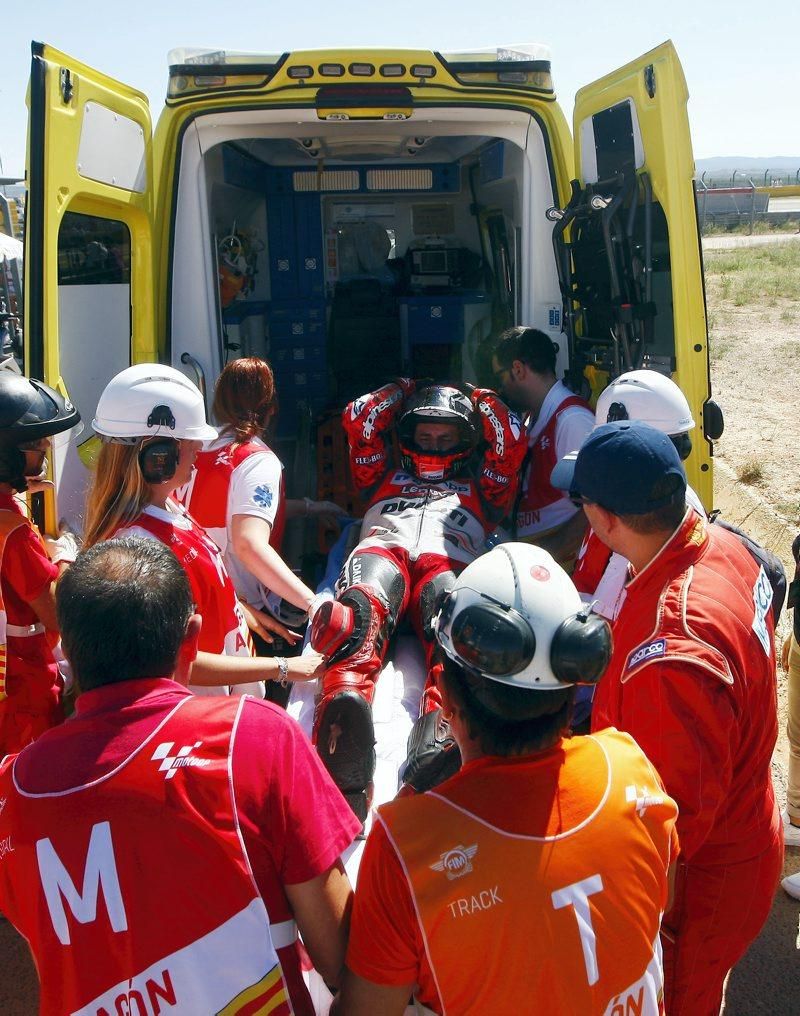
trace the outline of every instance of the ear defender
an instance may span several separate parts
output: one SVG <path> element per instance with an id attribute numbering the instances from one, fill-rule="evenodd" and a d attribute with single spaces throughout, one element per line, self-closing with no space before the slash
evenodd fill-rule
<path id="1" fill-rule="evenodd" d="M 146 482 L 152 484 L 158 484 L 172 479 L 176 473 L 179 457 L 179 442 L 172 438 L 157 438 L 141 446 L 138 456 L 138 464 L 143 477 Z"/>
<path id="2" fill-rule="evenodd" d="M 611 658 L 612 648 L 611 628 L 605 619 L 587 610 L 566 618 L 557 629 L 553 637 L 550 653 L 552 671 L 558 680 L 566 684 L 596 684 L 603 675 Z"/>

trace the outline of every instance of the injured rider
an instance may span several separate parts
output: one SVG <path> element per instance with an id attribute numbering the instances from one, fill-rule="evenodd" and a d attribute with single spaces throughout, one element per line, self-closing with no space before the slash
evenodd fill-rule
<path id="1" fill-rule="evenodd" d="M 336 586 L 336 599 L 320 606 L 313 619 L 311 641 L 314 648 L 329 658 L 314 722 L 314 742 L 327 769 L 362 821 L 367 813 L 367 789 L 374 773 L 375 757 L 371 703 L 389 639 L 406 611 L 425 650 L 428 672 L 418 720 L 409 740 L 418 758 L 407 769 L 417 769 L 423 754 L 426 774 L 444 778 L 457 756 L 441 720 L 439 695 L 431 670 L 433 640 L 430 625 L 440 596 L 451 587 L 457 574 L 484 550 L 487 537 L 512 508 L 527 444 L 520 421 L 493 391 L 471 388 L 469 396 L 454 387 L 418 383 L 402 378 L 350 403 L 343 412 L 353 478 L 368 504 L 361 528 L 361 540 L 348 558 Z M 392 461 L 391 432 L 396 426 L 401 458 L 400 469 Z"/>

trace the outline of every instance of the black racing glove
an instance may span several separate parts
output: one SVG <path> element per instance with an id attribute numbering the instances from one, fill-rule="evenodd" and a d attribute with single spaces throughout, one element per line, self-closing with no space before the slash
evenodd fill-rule
<path id="1" fill-rule="evenodd" d="M 444 719 L 441 708 L 425 714 L 416 721 L 409 735 L 407 746 L 407 759 L 403 779 L 404 783 L 418 792 L 429 790 L 443 782 L 458 771 L 461 766 L 461 753 L 450 730 L 449 722 Z"/>

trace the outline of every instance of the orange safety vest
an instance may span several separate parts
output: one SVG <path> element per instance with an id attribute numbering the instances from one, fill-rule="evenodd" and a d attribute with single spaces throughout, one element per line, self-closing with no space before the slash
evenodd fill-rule
<path id="1" fill-rule="evenodd" d="M 440 1000 L 421 999 L 444 1014 L 568 1013 L 653 1016 L 663 1012 L 663 978 L 659 928 L 668 893 L 667 874 L 677 809 L 644 754 L 627 734 L 610 729 L 593 736 L 568 739 L 562 743 L 563 761 L 558 771 L 559 795 L 579 804 L 571 826 L 559 807 L 554 807 L 541 837 L 506 833 L 447 798 L 447 788 L 387 803 L 378 813 L 404 869 L 426 949 L 419 962 L 429 970 Z"/>
<path id="2" fill-rule="evenodd" d="M 7 632 L 8 620 L 2 596 L 2 588 L 0 585 L 0 702 L 7 698 L 6 686 L 7 666 Z M 6 510 L 0 510 L 0 572 L 2 568 L 2 564 L 6 543 L 10 535 L 21 526 L 28 524 L 27 520 L 22 516 L 14 512 Z"/>

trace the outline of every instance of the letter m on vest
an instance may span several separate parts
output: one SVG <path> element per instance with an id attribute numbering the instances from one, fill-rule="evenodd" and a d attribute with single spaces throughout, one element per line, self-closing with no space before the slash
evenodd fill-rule
<path id="1" fill-rule="evenodd" d="M 66 902 L 75 920 L 81 924 L 87 924 L 96 920 L 98 895 L 102 889 L 111 926 L 115 932 L 127 931 L 127 918 L 121 892 L 111 836 L 110 825 L 107 821 L 94 825 L 91 831 L 84 870 L 82 889 L 79 893 L 49 838 L 37 840 L 36 849 L 40 877 L 54 930 L 62 945 L 70 945 L 70 933 L 64 903 Z"/>

